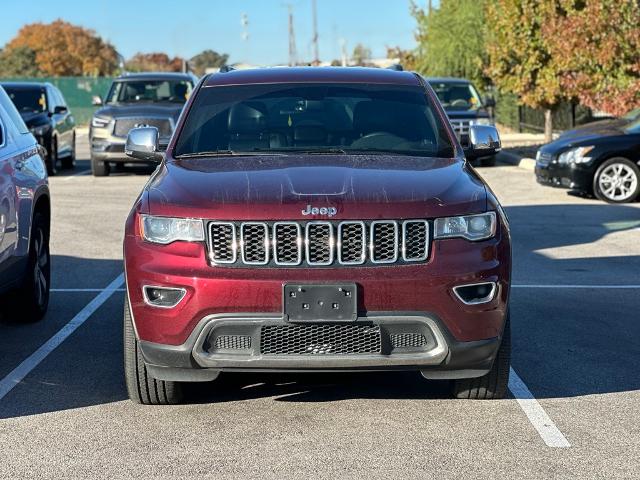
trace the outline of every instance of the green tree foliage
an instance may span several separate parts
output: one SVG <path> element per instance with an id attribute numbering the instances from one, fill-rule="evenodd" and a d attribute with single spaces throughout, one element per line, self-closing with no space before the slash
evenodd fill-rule
<path id="1" fill-rule="evenodd" d="M 10 49 L 6 49 L 0 52 L 0 77 L 37 77 L 39 73 L 36 63 L 36 53 L 28 47 L 23 46 Z"/>
<path id="2" fill-rule="evenodd" d="M 559 9 L 550 21 L 544 25 L 543 32 L 549 45 L 549 49 L 558 66 L 560 83 L 568 94 L 578 99 L 582 104 L 597 110 L 602 110 L 615 115 L 620 115 L 640 105 L 640 8 L 636 0 L 559 0 Z"/>
<path id="3" fill-rule="evenodd" d="M 417 28 L 416 39 L 418 44 L 416 52 L 415 67 L 417 71 L 429 76 L 451 76 L 468 78 L 481 88 L 488 84 L 488 80 L 484 74 L 484 70 L 487 58 L 484 41 L 486 24 L 484 17 L 484 8 L 485 0 L 441 0 L 439 8 L 428 12 L 412 3 L 412 14 L 417 22 Z"/>
<path id="4" fill-rule="evenodd" d="M 548 39 L 543 33 L 543 26 L 551 22 L 557 14 L 557 0 L 487 0 L 486 14 L 488 31 L 486 38 L 486 45 L 488 53 L 488 65 L 485 72 L 501 91 L 516 94 L 522 103 L 533 108 L 541 108 L 545 110 L 545 138 L 550 142 L 552 135 L 552 112 L 562 100 L 567 98 L 566 92 L 560 82 L 559 66 L 551 51 Z"/>
<path id="5" fill-rule="evenodd" d="M 196 75 L 201 76 L 205 74 L 207 68 L 217 68 L 221 67 L 227 63 L 229 56 L 228 54 L 220 54 L 213 50 L 208 49 L 196 55 L 189 60 L 189 64 L 192 70 Z"/>
<path id="6" fill-rule="evenodd" d="M 362 44 L 358 43 L 353 50 L 352 59 L 353 64 L 359 66 L 365 66 L 369 64 L 371 59 L 371 50 Z"/>

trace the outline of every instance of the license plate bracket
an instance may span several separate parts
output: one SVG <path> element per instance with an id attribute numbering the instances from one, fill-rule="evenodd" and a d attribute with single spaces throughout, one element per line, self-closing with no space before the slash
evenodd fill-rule
<path id="1" fill-rule="evenodd" d="M 285 320 L 292 322 L 349 322 L 357 320 L 357 286 L 351 282 L 343 284 L 284 284 L 283 289 L 283 313 Z"/>

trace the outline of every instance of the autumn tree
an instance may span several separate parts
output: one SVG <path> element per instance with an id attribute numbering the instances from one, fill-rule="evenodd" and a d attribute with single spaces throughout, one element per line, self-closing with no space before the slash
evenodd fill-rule
<path id="1" fill-rule="evenodd" d="M 555 59 L 559 70 L 561 87 L 583 104 L 593 109 L 602 110 L 615 115 L 620 115 L 640 105 L 640 8 L 636 0 L 560 0 L 560 10 L 543 28 L 550 53 Z"/>
<path id="2" fill-rule="evenodd" d="M 34 77 L 40 75 L 36 63 L 36 54 L 32 49 L 23 46 L 10 49 L 6 49 L 0 52 L 0 77 Z"/>
<path id="3" fill-rule="evenodd" d="M 406 70 L 413 71 L 417 69 L 416 61 L 417 61 L 415 53 L 413 50 L 406 50 L 398 46 L 394 47 L 386 47 L 387 51 L 387 59 L 398 59 L 399 64 Z"/>
<path id="4" fill-rule="evenodd" d="M 567 95 L 560 81 L 558 63 L 552 53 L 548 39 L 543 33 L 543 26 L 552 21 L 557 14 L 557 0 L 487 0 L 486 18 L 487 30 L 486 44 L 488 55 L 488 65 L 485 72 L 501 91 L 516 94 L 522 103 L 533 108 L 542 108 L 545 112 L 545 141 L 552 141 L 552 112 Z"/>
<path id="5" fill-rule="evenodd" d="M 371 51 L 369 48 L 360 43 L 358 43 L 354 48 L 352 56 L 352 60 L 354 65 L 359 66 L 365 66 L 369 64 L 372 56 Z"/>
<path id="6" fill-rule="evenodd" d="M 196 55 L 189 60 L 189 64 L 191 68 L 196 75 L 201 76 L 205 74 L 207 68 L 217 68 L 221 67 L 227 63 L 229 56 L 228 54 L 220 54 L 213 50 L 208 49 Z"/>
<path id="7" fill-rule="evenodd" d="M 170 58 L 166 53 L 154 52 L 152 53 L 137 53 L 125 63 L 125 68 L 130 71 L 137 72 L 152 71 L 180 72 L 183 68 L 183 59 L 179 57 Z"/>
<path id="8" fill-rule="evenodd" d="M 417 42 L 415 69 L 421 73 L 431 76 L 448 76 L 468 78 L 477 85 L 486 86 L 489 82 L 484 72 L 487 62 L 485 39 L 486 24 L 485 17 L 484 0 L 441 0 L 439 8 L 426 10 L 418 7 L 416 3 L 412 3 L 411 10 L 417 24 L 416 38 Z"/>
<path id="9" fill-rule="evenodd" d="M 27 48 L 35 53 L 35 64 L 39 72 L 44 76 L 95 76 L 112 74 L 118 68 L 118 55 L 114 47 L 103 40 L 92 31 L 61 20 L 57 20 L 49 24 L 37 23 L 30 24 L 21 28 L 16 37 L 7 44 L 4 52 L 8 55 L 13 55 L 16 50 Z M 26 51 L 22 50 L 24 56 Z"/>

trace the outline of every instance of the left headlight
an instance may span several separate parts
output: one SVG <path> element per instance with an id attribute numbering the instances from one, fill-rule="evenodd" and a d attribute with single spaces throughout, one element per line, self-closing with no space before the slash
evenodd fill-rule
<path id="1" fill-rule="evenodd" d="M 562 164 L 571 163 L 584 163 L 590 161 L 591 157 L 586 156 L 590 151 L 594 149 L 594 146 L 588 146 L 584 147 L 580 147 L 571 149 L 564 152 L 560 154 L 558 158 L 558 162 Z"/>
<path id="2" fill-rule="evenodd" d="M 434 239 L 454 238 L 458 237 L 473 241 L 484 240 L 493 237 L 496 231 L 496 213 L 492 211 L 481 214 L 464 216 L 437 218 L 435 221 L 435 228 Z"/>
<path id="3" fill-rule="evenodd" d="M 203 220 L 199 219 L 161 217 L 146 215 L 142 215 L 140 224 L 142 237 L 147 241 L 160 244 L 168 244 L 177 241 L 184 241 L 193 242 L 204 241 L 205 237 Z"/>

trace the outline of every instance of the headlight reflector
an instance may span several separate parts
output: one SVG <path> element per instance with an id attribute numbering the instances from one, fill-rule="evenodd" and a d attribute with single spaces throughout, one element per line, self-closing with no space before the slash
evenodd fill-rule
<path id="1" fill-rule="evenodd" d="M 92 127 L 97 128 L 106 128 L 110 121 L 110 119 L 94 116 L 91 123 Z"/>
<path id="2" fill-rule="evenodd" d="M 162 244 L 168 244 L 177 241 L 199 242 L 205 240 L 203 220 L 199 219 L 160 217 L 146 215 L 142 215 L 141 220 L 141 233 L 143 238 L 150 242 Z"/>
<path id="3" fill-rule="evenodd" d="M 475 119 L 469 121 L 470 125 L 481 125 L 492 126 L 494 125 L 493 121 L 489 118 L 479 118 Z"/>
<path id="4" fill-rule="evenodd" d="M 487 212 L 482 214 L 474 215 L 451 217 L 437 218 L 435 221 L 435 232 L 434 239 L 454 238 L 458 237 L 473 241 L 488 239 L 494 236 L 496 231 L 496 216 L 495 212 Z"/>
<path id="5" fill-rule="evenodd" d="M 585 157 L 591 150 L 593 150 L 594 146 L 587 146 L 585 147 L 580 147 L 568 150 L 560 154 L 558 158 L 558 162 L 562 164 L 573 163 L 584 163 L 590 161 L 591 157 Z"/>

